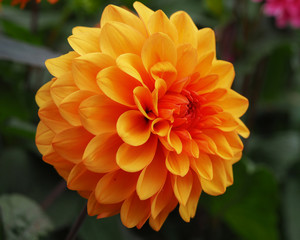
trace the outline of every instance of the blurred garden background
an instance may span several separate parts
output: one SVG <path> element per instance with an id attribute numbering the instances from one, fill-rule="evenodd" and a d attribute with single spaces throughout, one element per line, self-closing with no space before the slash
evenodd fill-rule
<path id="1" fill-rule="evenodd" d="M 243 120 L 251 131 L 250 138 L 246 140 L 243 158 L 234 167 L 234 183 L 223 196 L 213 197 L 203 193 L 200 199 L 196 217 L 186 224 L 180 217 L 177 210 L 173 211 L 159 232 L 155 232 L 146 224 L 141 230 L 124 228 L 118 216 L 99 220 L 93 217 L 87 217 L 81 227 L 77 238 L 81 240 L 102 239 L 108 240 L 121 239 L 154 239 L 179 240 L 183 239 L 214 240 L 238 239 L 245 240 L 300 240 L 300 234 L 300 31 L 289 26 L 278 28 L 274 18 L 265 16 L 262 7 L 263 3 L 256 3 L 249 0 L 147 0 L 142 2 L 154 10 L 161 9 L 168 15 L 179 10 L 184 10 L 189 13 L 199 28 L 212 27 L 216 33 L 218 58 L 232 62 L 235 66 L 236 76 L 233 87 L 238 92 L 249 99 L 250 106 Z M 101 0 L 61 0 L 53 5 L 44 0 L 38 5 L 32 0 L 22 10 L 19 5 L 11 6 L 9 0 L 3 0 L 0 11 L 0 239 L 16 240 L 53 239 L 64 239 L 86 202 L 76 193 L 65 189 L 64 183 L 52 166 L 44 163 L 35 145 L 35 132 L 38 121 L 35 93 L 45 83 L 52 78 L 44 66 L 44 60 L 66 53 L 71 50 L 67 40 L 74 26 L 93 26 L 98 25 L 103 8 L 110 3 L 125 7 L 132 10 L 132 0 L 109 1 Z"/>

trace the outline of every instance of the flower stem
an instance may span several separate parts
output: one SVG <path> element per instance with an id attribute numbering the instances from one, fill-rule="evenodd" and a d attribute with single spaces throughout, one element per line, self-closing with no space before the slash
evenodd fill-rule
<path id="1" fill-rule="evenodd" d="M 87 213 L 87 205 L 85 205 L 85 206 L 80 213 L 80 214 L 74 223 L 69 233 L 68 234 L 68 235 L 65 240 L 74 240 L 80 228 L 86 217 Z"/>
<path id="2" fill-rule="evenodd" d="M 62 180 L 62 181 L 55 186 L 55 187 L 50 193 L 41 203 L 42 210 L 43 209 L 47 209 L 66 189 L 66 184 L 64 180 Z"/>

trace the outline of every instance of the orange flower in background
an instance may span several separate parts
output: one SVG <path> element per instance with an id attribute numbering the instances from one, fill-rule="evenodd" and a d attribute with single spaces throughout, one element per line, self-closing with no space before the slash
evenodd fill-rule
<path id="1" fill-rule="evenodd" d="M 20 4 L 20 7 L 23 8 L 27 5 L 26 4 L 31 0 L 12 0 L 11 5 L 16 5 Z M 54 4 L 59 0 L 47 0 L 49 3 Z M 42 1 L 40 0 L 36 0 L 37 3 L 39 3 Z M 0 0 L 0 4 L 2 1 L 3 0 Z"/>
<path id="2" fill-rule="evenodd" d="M 179 212 L 184 221 L 189 221 L 195 214 L 199 198 L 202 190 L 211 195 L 223 194 L 228 186 L 233 183 L 232 165 L 241 158 L 243 146 L 239 136 L 248 137 L 249 131 L 239 118 L 244 114 L 248 107 L 248 100 L 231 89 L 235 73 L 231 63 L 216 59 L 214 31 L 208 28 L 198 30 L 189 15 L 182 11 L 176 12 L 169 18 L 160 10 L 155 12 L 138 2 L 133 3 L 139 17 L 124 9 L 111 5 L 107 6 L 103 12 L 99 28 L 76 27 L 68 40 L 74 51 L 62 56 L 46 61 L 46 66 L 54 78 L 40 89 L 36 96 L 39 112 L 40 122 L 37 129 L 36 143 L 44 161 L 54 166 L 58 173 L 66 180 L 69 189 L 78 191 L 81 196 L 88 199 L 88 214 L 105 218 L 119 213 L 124 226 L 141 228 L 148 219 L 152 228 L 158 231 L 170 212 L 179 204 Z"/>

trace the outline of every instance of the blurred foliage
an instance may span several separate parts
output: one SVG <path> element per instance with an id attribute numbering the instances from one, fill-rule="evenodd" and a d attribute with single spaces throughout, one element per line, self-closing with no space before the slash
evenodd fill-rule
<path id="1" fill-rule="evenodd" d="M 243 240 L 262 239 L 276 240 L 280 239 L 295 240 L 300 239 L 300 65 L 300 31 L 291 28 L 277 29 L 273 19 L 263 15 L 260 3 L 254 3 L 250 0 L 164 0 L 141 1 L 153 9 L 163 9 L 168 15 L 178 10 L 185 10 L 190 14 L 199 28 L 210 27 L 216 31 L 218 58 L 233 62 L 236 72 L 236 77 L 233 88 L 250 100 L 250 107 L 244 119 L 251 132 L 251 137 L 245 141 L 244 158 L 234 166 L 235 182 L 223 196 L 215 197 L 202 194 L 196 216 L 190 223 L 185 223 L 181 220 L 177 211 L 172 212 L 160 232 L 154 232 L 147 224 L 140 230 L 123 228 L 118 216 L 100 220 L 90 217 L 86 219 L 78 235 L 78 240 L 99 239 L 166 239 L 178 240 L 185 239 L 214 240 L 239 239 Z M 42 162 L 34 142 L 35 129 L 38 121 L 36 104 L 34 98 L 37 89 L 52 78 L 45 69 L 42 61 L 70 50 L 66 39 L 71 33 L 72 28 L 76 26 L 94 26 L 99 23 L 102 10 L 109 3 L 120 5 L 132 9 L 133 0 L 62 0 L 52 6 L 46 1 L 41 1 L 36 12 L 31 1 L 23 10 L 9 5 L 9 1 L 4 0 L 0 12 L 0 189 L 0 239 L 20 239 L 20 233 L 23 239 L 64 239 L 86 201 L 73 192 L 65 191 L 60 178 L 52 167 Z M 55 199 L 50 200 L 54 192 L 58 193 Z"/>

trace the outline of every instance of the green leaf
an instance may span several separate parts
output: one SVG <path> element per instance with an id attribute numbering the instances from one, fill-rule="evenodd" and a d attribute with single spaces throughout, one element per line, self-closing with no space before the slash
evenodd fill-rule
<path id="1" fill-rule="evenodd" d="M 4 224 L 4 228 L 5 234 L 7 239 L 12 240 L 16 240 L 20 239 L 25 240 L 34 240 L 39 239 L 39 237 L 43 236 L 52 230 L 52 224 L 48 218 L 39 206 L 35 202 L 28 198 L 24 196 L 17 194 L 10 195 L 2 195 L 0 198 L 0 205 Z"/>
<path id="2" fill-rule="evenodd" d="M 205 2 L 207 7 L 213 14 L 217 16 L 221 16 L 223 12 L 224 8 L 223 4 L 223 0 L 206 0 Z"/>

